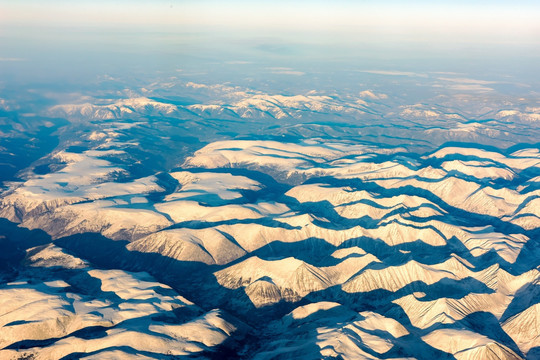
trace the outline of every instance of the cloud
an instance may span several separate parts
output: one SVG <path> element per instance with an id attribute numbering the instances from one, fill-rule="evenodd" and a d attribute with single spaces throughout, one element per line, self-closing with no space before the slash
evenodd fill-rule
<path id="1" fill-rule="evenodd" d="M 282 70 L 284 71 L 274 71 L 271 73 L 276 74 L 280 74 L 291 75 L 300 76 L 305 75 L 305 73 L 300 71 L 286 70 Z"/>
<path id="2" fill-rule="evenodd" d="M 24 58 L 20 58 L 8 57 L 4 58 L 0 57 L 0 61 L 9 62 L 15 62 L 22 61 L 26 61 L 26 59 Z"/>
<path id="3" fill-rule="evenodd" d="M 438 79 L 440 80 L 458 83 L 465 84 L 474 84 L 483 85 L 497 83 L 496 81 L 492 81 L 480 80 L 468 78 L 455 78 L 439 77 Z"/>
<path id="4" fill-rule="evenodd" d="M 484 85 L 499 83 L 496 81 L 491 81 L 468 78 L 458 77 L 460 78 L 439 77 L 438 80 L 439 80 L 451 83 L 449 84 L 442 85 L 438 84 L 433 87 L 444 87 L 444 88 L 456 91 L 488 92 L 494 91 L 494 89 Z"/>
<path id="5" fill-rule="evenodd" d="M 455 84 L 457 85 L 452 85 L 446 88 L 457 91 L 467 91 L 480 92 L 484 92 L 495 91 L 493 90 L 495 89 L 476 84 Z"/>
<path id="6" fill-rule="evenodd" d="M 299 76 L 305 75 L 305 72 L 299 71 L 297 71 L 291 68 L 283 67 L 270 67 L 266 69 L 272 70 L 271 73 L 276 74 L 292 75 Z"/>
<path id="7" fill-rule="evenodd" d="M 428 73 L 442 75 L 462 75 L 462 73 L 455 72 L 443 71 L 432 71 Z"/>
<path id="8" fill-rule="evenodd" d="M 390 70 L 359 70 L 359 72 L 369 73 L 374 74 L 380 75 L 397 76 L 422 77 L 427 77 L 427 75 L 425 74 L 413 72 L 400 71 Z"/>

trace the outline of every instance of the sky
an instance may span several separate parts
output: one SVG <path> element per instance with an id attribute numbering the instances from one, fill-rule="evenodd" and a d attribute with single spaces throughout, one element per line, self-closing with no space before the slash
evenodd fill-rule
<path id="1" fill-rule="evenodd" d="M 188 29 L 215 28 L 234 30 L 248 30 L 264 32 L 296 31 L 302 33 L 339 32 L 351 35 L 366 34 L 405 35 L 422 39 L 441 36 L 463 41 L 519 42 L 539 42 L 540 36 L 540 3 L 532 1 L 345 1 L 212 1 L 207 0 L 195 1 L 38 1 L 34 0 L 18 1 L 0 0 L 0 22 L 4 27 L 13 25 L 28 26 L 61 26 L 154 27 L 158 28 L 183 27 Z"/>
<path id="2" fill-rule="evenodd" d="M 457 71 L 463 66 L 475 65 L 475 69 L 520 70 L 524 75 L 535 71 L 540 55 L 540 1 L 393 1 L 387 0 L 348 1 L 344 0 L 330 1 L 206 1 L 130 1 L 0 0 L 0 75 L 16 80 L 26 77 L 76 76 L 86 73 L 94 75 L 104 73 L 110 74 L 116 70 L 148 67 L 157 70 L 194 69 L 198 65 L 205 72 L 217 62 L 239 64 L 251 62 L 261 62 L 261 67 L 279 67 L 296 68 L 288 72 L 307 73 L 311 65 L 333 67 L 338 62 L 379 70 L 419 71 L 425 66 L 442 71 Z"/>

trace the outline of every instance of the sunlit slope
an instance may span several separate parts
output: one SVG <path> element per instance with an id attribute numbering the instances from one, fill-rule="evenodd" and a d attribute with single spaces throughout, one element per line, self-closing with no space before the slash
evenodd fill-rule
<path id="1" fill-rule="evenodd" d="M 527 148 L 510 153 L 471 147 L 445 147 L 418 156 L 400 149 L 313 139 L 294 143 L 254 140 L 214 142 L 198 150 L 176 170 L 118 182 L 119 175 L 130 171 L 114 159 L 125 155 L 117 150 L 60 151 L 53 157 L 64 165 L 60 170 L 34 176 L 12 188 L 1 200 L 1 215 L 25 228 L 44 230 L 50 238 L 74 255 L 61 255 L 60 269 L 72 268 L 102 282 L 100 294 L 71 295 L 71 277 L 34 285 L 23 278 L 0 289 L 0 299 L 20 296 L 44 308 L 27 314 L 23 303 L 13 310 L 4 327 L 6 355 L 16 351 L 11 344 L 28 344 L 30 353 L 43 346 L 49 354 L 69 353 L 75 343 L 96 354 L 113 349 L 131 331 L 139 332 L 146 340 L 128 346 L 159 356 L 166 346 L 176 354 L 207 351 L 227 340 L 237 339 L 234 328 L 248 329 L 247 325 L 233 325 L 221 317 L 220 311 L 231 313 L 258 330 L 249 330 L 259 338 L 244 348 L 242 356 L 259 359 L 337 356 L 345 358 L 494 358 L 502 359 L 533 358 L 538 350 L 537 324 L 539 236 L 540 220 L 538 177 L 540 159 L 537 149 Z M 200 314 L 185 323 L 127 322 L 137 328 L 122 327 L 125 321 L 103 315 L 107 307 L 129 308 L 130 313 L 152 318 L 151 299 L 143 279 L 124 270 L 146 271 L 172 286 L 197 306 L 182 300 L 171 308 L 191 306 Z M 50 246 L 30 254 L 27 261 L 37 267 L 50 265 L 45 258 L 63 250 Z M 93 332 L 84 339 L 69 334 L 98 326 L 105 329 L 110 346 L 95 340 Z M 93 270 L 81 259 L 123 270 Z M 49 322 L 61 313 L 72 325 L 59 327 Z M 140 297 L 143 310 L 122 304 Z M 29 323 L 10 325 L 10 321 L 27 316 Z M 110 290 L 103 289 L 104 279 L 116 279 Z M 90 303 L 99 314 L 88 319 Z M 189 328 L 198 333 L 193 339 L 184 333 Z M 87 240 L 77 234 L 94 233 Z M 43 343 L 24 342 L 54 338 Z M 86 306 L 73 306 L 73 298 Z M 313 320 L 296 324 L 302 317 Z M 129 288 L 116 289 L 121 282 Z"/>

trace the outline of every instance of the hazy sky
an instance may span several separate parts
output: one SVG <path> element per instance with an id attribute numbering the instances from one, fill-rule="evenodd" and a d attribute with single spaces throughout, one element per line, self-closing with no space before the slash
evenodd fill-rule
<path id="1" fill-rule="evenodd" d="M 247 63 L 258 64 L 253 73 L 268 67 L 288 67 L 289 74 L 309 72 L 314 67 L 321 71 L 343 68 L 365 68 L 383 70 L 417 71 L 429 68 L 438 71 L 473 71 L 520 72 L 525 77 L 538 77 L 536 69 L 540 54 L 540 1 L 388 1 L 287 1 L 283 0 L 261 1 L 212 1 L 208 0 L 186 1 L 130 1 L 0 0 L 0 75 L 16 82 L 23 78 L 53 78 L 63 74 L 70 79 L 86 73 L 91 75 L 138 69 L 173 72 L 184 68 L 183 74 L 205 72 L 216 74 L 233 74 L 232 69 L 220 69 L 215 63 L 236 64 L 235 71 L 243 74 Z"/>
<path id="2" fill-rule="evenodd" d="M 36 0 L 16 1 L 0 0 L 0 23 L 5 25 L 42 26 L 139 26 L 166 27 L 175 26 L 196 29 L 208 27 L 235 30 L 269 31 L 326 32 L 340 32 L 351 35 L 397 34 L 420 38 L 442 37 L 462 41 L 479 41 L 536 43 L 540 41 L 540 6 L 538 1 L 343 1 L 211 1 L 207 0 L 189 1 L 43 1 Z"/>

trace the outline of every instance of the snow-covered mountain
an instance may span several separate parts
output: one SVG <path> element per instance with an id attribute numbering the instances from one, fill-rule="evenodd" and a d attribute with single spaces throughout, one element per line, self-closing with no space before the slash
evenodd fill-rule
<path id="1" fill-rule="evenodd" d="M 438 102 L 409 104 L 390 94 L 365 89 L 351 95 L 309 92 L 281 95 L 231 86 L 184 83 L 163 94 L 148 88 L 129 98 L 93 98 L 47 107 L 36 126 L 58 142 L 56 146 L 32 154 L 6 181 L 0 199 L 0 281 L 0 359 L 128 358 L 363 359 L 537 359 L 540 353 L 538 314 L 540 271 L 540 150 L 532 140 L 539 130 L 532 125 L 537 108 L 518 106 L 514 109 L 489 107 L 480 115 Z M 24 121 L 0 123 L 13 140 L 30 131 Z M 176 101 L 166 97 L 172 90 L 188 92 L 190 100 Z M 3 153 L 16 152 L 16 142 L 6 143 Z M 529 132 L 514 124 L 530 125 Z"/>
<path id="2" fill-rule="evenodd" d="M 91 359 L 106 358 L 136 358 L 141 352 L 155 358 L 162 358 L 205 353 L 221 345 L 235 332 L 246 333 L 247 327 L 237 320 L 226 316 L 219 310 L 205 311 L 177 294 L 172 288 L 158 282 L 146 273 L 131 273 L 120 270 L 107 270 L 95 269 L 52 244 L 29 249 L 25 261 L 28 268 L 18 281 L 5 284 L 0 288 L 2 309 L 0 313 L 2 332 L 0 339 L 0 358 L 57 359 L 71 357 Z"/>

